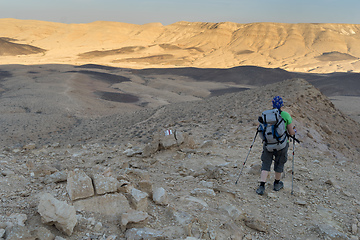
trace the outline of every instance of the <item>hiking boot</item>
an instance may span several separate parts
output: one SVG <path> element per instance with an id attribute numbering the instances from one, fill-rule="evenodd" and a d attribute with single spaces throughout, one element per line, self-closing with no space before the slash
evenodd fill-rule
<path id="1" fill-rule="evenodd" d="M 276 184 L 274 182 L 274 186 L 273 190 L 278 191 L 284 187 L 284 185 L 282 181 L 280 181 L 280 182 Z"/>
<path id="2" fill-rule="evenodd" d="M 262 195 L 263 195 L 265 191 L 265 187 L 263 186 L 259 186 L 257 190 L 256 191 L 257 194 Z"/>

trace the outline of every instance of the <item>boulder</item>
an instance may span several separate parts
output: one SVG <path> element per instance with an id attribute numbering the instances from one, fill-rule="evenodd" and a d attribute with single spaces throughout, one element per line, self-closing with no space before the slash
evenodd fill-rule
<path id="1" fill-rule="evenodd" d="M 121 227 L 122 231 L 125 231 L 128 225 L 128 224 L 132 224 L 132 227 L 137 226 L 135 227 L 140 227 L 139 224 L 141 225 L 146 223 L 146 219 L 147 220 L 149 216 L 146 212 L 133 210 L 134 209 L 131 209 L 121 215 Z"/>
<path id="2" fill-rule="evenodd" d="M 76 212 L 74 207 L 67 204 L 66 202 L 57 200 L 49 193 L 45 193 L 45 194 L 41 196 L 39 205 L 38 206 L 38 211 L 40 215 L 43 222 L 49 224 L 53 224 L 58 229 L 66 234 L 70 236 L 72 233 L 74 228 L 77 223 Z"/>
<path id="3" fill-rule="evenodd" d="M 91 198 L 78 200 L 74 203 L 75 210 L 82 211 L 98 213 L 109 216 L 116 216 L 121 214 L 129 210 L 130 206 L 128 201 L 126 197 L 121 193 L 117 193 L 113 194 L 108 194 L 100 196 L 96 196 Z"/>
<path id="4" fill-rule="evenodd" d="M 129 201 L 131 205 L 134 209 L 142 211 L 146 211 L 147 209 L 148 204 L 147 200 L 148 194 L 139 190 L 135 188 L 132 188 L 129 194 Z"/>
<path id="5" fill-rule="evenodd" d="M 68 174 L 67 180 L 67 184 L 66 188 L 68 192 L 70 199 L 74 201 L 74 200 L 86 198 L 90 197 L 94 195 L 94 190 L 91 178 L 85 174 L 82 170 L 76 169 L 74 171 L 70 171 Z"/>
<path id="6" fill-rule="evenodd" d="M 120 184 L 118 180 L 115 178 L 111 176 L 107 177 L 102 174 L 97 174 L 93 176 L 93 180 L 96 193 L 96 194 L 101 195 L 106 193 L 110 193 L 115 192 L 118 190 Z"/>
<path id="7" fill-rule="evenodd" d="M 164 132 L 160 137 L 160 146 L 165 149 L 169 149 L 170 148 L 178 145 L 178 143 L 176 139 L 176 135 L 175 135 L 173 130 L 170 129 L 165 131 Z"/>

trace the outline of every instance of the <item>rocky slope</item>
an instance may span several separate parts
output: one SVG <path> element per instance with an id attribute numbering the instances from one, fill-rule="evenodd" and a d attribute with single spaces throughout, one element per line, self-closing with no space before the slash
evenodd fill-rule
<path id="1" fill-rule="evenodd" d="M 359 42 L 360 26 L 355 24 L 300 24 L 260 23 L 242 24 L 226 22 L 222 23 L 180 22 L 165 26 L 155 23 L 140 25 L 112 22 L 96 22 L 85 24 L 65 24 L 37 21 L 9 19 L 0 19 L 0 34 L 2 38 L 0 46 L 0 61 L 4 64 L 40 64 L 53 63 L 78 64 L 93 63 L 119 67 L 142 68 L 157 67 L 155 68 L 177 67 L 226 68 L 249 65 L 272 68 L 281 68 L 289 71 L 326 73 L 333 72 L 346 72 L 350 71 L 359 72 L 360 66 L 360 46 Z M 12 57 L 15 51 L 10 51 L 6 46 L 19 48 L 17 44 L 24 44 L 31 48 L 35 47 L 42 53 L 28 55 L 29 51 L 17 51 L 17 56 Z"/>
<path id="2" fill-rule="evenodd" d="M 0 155 L 1 183 L 0 233 L 6 239 L 36 239 L 63 239 L 260 239 L 359 239 L 360 207 L 358 185 L 359 179 L 360 125 L 336 109 L 329 99 L 306 81 L 298 78 L 266 86 L 196 101 L 176 103 L 138 111 L 85 119 L 64 132 L 57 141 L 45 146 L 29 144 L 22 147 L 5 147 Z M 293 116 L 301 143 L 295 145 L 295 154 L 291 156 L 293 144 L 289 149 L 289 158 L 283 178 L 286 187 L 277 193 L 272 190 L 273 173 L 268 181 L 265 196 L 258 196 L 255 192 L 259 178 L 260 156 L 262 149 L 260 138 L 256 140 L 238 184 L 235 184 L 255 134 L 257 118 L 263 109 L 270 107 L 271 99 L 275 95 L 281 95 L 286 101 L 286 110 Z M 53 214 L 54 208 L 69 213 L 68 218 L 72 220 L 64 223 L 62 214 Z M 172 130 L 173 134 L 165 136 L 164 130 Z M 292 162 L 294 162 L 294 174 L 292 179 Z M 81 191 L 84 186 L 89 187 L 87 191 Z M 76 221 L 75 227 L 70 223 Z M 75 198 L 82 194 L 81 199 Z"/>

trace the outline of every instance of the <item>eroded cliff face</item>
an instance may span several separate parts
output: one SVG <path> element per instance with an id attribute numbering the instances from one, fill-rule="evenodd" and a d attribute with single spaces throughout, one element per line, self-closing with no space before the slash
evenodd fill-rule
<path id="1" fill-rule="evenodd" d="M 249 24 L 223 23 L 180 22 L 165 26 L 158 24 L 152 24 L 138 25 L 114 22 L 96 22 L 85 24 L 63 24 L 47 22 L 10 19 L 0 19 L 0 34 L 3 38 L 0 51 L 1 61 L 5 63 L 33 64 L 44 63 L 58 63 L 77 64 L 92 63 L 122 67 L 140 68 L 159 67 L 188 67 L 211 68 L 226 68 L 249 65 L 272 68 L 281 68 L 289 71 L 326 73 L 333 72 L 360 71 L 360 46 L 359 42 L 360 26 L 355 24 L 293 24 L 271 23 L 253 23 Z M 36 55 L 28 51 L 17 51 L 19 56 L 13 58 L 5 45 L 14 47 L 15 43 L 28 45 L 28 48 L 40 48 L 41 53 Z"/>

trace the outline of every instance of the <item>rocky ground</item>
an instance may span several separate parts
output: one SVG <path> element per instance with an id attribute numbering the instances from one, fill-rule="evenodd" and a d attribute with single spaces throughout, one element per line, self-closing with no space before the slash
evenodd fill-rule
<path id="1" fill-rule="evenodd" d="M 213 97 L 198 101 L 182 102 L 128 113 L 86 118 L 61 132 L 61 137 L 45 145 L 30 142 L 24 145 L 4 145 L 0 158 L 0 205 L 0 237 L 7 239 L 193 239 L 360 239 L 360 195 L 358 190 L 360 145 L 359 124 L 336 109 L 331 101 L 305 80 L 295 79 L 242 92 Z M 293 143 L 290 143 L 289 158 L 283 177 L 285 188 L 278 192 L 272 191 L 273 173 L 269 178 L 264 197 L 254 193 L 258 185 L 262 144 L 258 137 L 254 143 L 239 181 L 235 184 L 254 138 L 257 124 L 257 118 L 265 108 L 269 108 L 271 97 L 280 94 L 286 101 L 286 110 L 293 116 L 301 144 L 296 144 L 293 156 Z M 165 130 L 172 130 L 172 134 L 165 136 Z M 292 163 L 294 163 L 294 175 L 292 175 Z M 263 104 L 263 99 L 270 100 Z"/>

